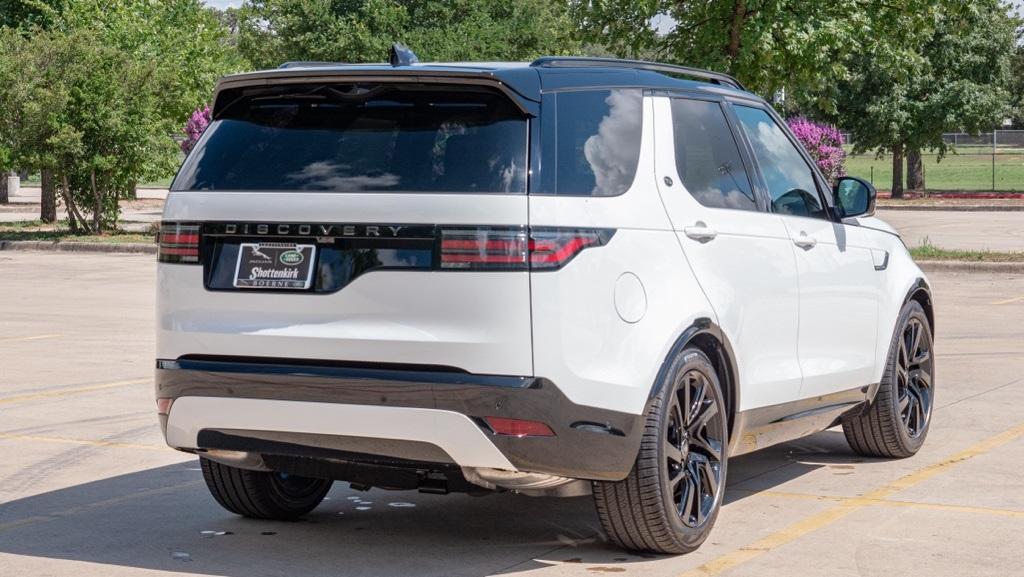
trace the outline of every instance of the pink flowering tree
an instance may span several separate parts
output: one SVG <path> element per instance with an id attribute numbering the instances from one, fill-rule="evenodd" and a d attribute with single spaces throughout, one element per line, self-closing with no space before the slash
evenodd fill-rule
<path id="1" fill-rule="evenodd" d="M 803 117 L 795 117 L 787 120 L 789 127 L 817 164 L 822 173 L 831 183 L 835 183 L 837 179 L 845 175 L 845 154 L 842 134 L 833 126 L 813 122 Z"/>
<path id="2" fill-rule="evenodd" d="M 194 110 L 184 127 L 185 138 L 180 144 L 181 149 L 186 155 L 190 152 L 204 132 L 212 120 L 210 105 L 204 105 Z"/>

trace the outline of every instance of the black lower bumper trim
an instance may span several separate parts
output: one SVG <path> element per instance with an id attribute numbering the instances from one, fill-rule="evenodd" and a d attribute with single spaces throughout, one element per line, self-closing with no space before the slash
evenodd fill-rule
<path id="1" fill-rule="evenodd" d="M 545 423 L 556 433 L 553 437 L 513 437 L 494 434 L 482 427 L 499 450 L 520 470 L 591 480 L 621 480 L 627 476 L 635 461 L 643 431 L 643 416 L 578 405 L 572 402 L 549 380 L 539 377 L 479 375 L 449 370 L 399 369 L 389 366 L 377 369 L 363 364 L 352 366 L 334 363 L 315 364 L 309 361 L 268 362 L 258 358 L 234 358 L 226 360 L 184 358 L 175 360 L 157 360 L 156 379 L 156 397 L 210 396 L 437 409 L 458 412 L 480 422 L 488 416 L 533 420 Z"/>

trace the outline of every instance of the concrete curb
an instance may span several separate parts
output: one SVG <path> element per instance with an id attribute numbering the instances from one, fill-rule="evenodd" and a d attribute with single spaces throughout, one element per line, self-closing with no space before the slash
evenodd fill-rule
<path id="1" fill-rule="evenodd" d="M 878 211 L 938 211 L 961 212 L 1024 212 L 1024 204 L 1018 205 L 883 205 L 881 204 L 876 207 Z"/>
<path id="2" fill-rule="evenodd" d="M 978 273 L 1024 273 L 1024 262 L 984 262 L 962 261 L 918 260 L 917 263 L 924 272 L 955 272 Z"/>
<path id="3" fill-rule="evenodd" d="M 157 248 L 155 244 L 133 243 L 110 244 L 83 242 L 39 241 L 16 241 L 0 240 L 0 250 L 29 250 L 75 252 L 108 253 L 135 254 L 156 254 Z"/>

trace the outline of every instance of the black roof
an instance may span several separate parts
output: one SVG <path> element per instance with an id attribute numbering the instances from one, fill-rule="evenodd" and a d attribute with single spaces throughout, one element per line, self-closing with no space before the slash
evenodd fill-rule
<path id="1" fill-rule="evenodd" d="M 751 96 L 736 79 L 728 75 L 694 68 L 649 62 L 604 58 L 572 57 L 543 57 L 531 62 L 474 62 L 422 63 L 394 66 L 387 64 L 352 64 L 325 62 L 287 62 L 277 69 L 236 74 L 221 79 L 216 91 L 237 87 L 309 80 L 321 81 L 341 77 L 353 77 L 361 80 L 384 81 L 398 77 L 428 82 L 471 82 L 495 84 L 528 101 L 539 102 L 542 92 L 569 88 L 608 87 L 620 86 L 711 91 Z"/>

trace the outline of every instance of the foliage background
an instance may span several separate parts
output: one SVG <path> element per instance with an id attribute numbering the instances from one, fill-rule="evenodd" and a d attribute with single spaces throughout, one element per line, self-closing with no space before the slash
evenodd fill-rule
<path id="1" fill-rule="evenodd" d="M 207 103 L 217 78 L 233 71 L 274 67 L 287 60 L 382 62 L 392 41 L 409 45 L 423 61 L 529 60 L 541 55 L 578 54 L 647 58 L 730 72 L 755 92 L 773 101 L 786 116 L 800 116 L 851 130 L 857 151 L 893 152 L 892 189 L 901 191 L 905 156 L 910 188 L 924 187 L 923 152 L 947 153 L 942 132 L 987 130 L 1009 117 L 1024 126 L 1024 26 L 1003 0 L 717 0 L 445 0 L 244 0 L 238 8 L 212 9 L 200 0 L 0 0 L 0 170 L 23 169 L 44 172 L 44 221 L 47 195 L 60 195 L 73 227 L 99 232 L 116 224 L 119 200 L 131 196 L 137 181 L 171 175 L 179 158 L 172 137 L 181 137 L 190 113 Z"/>

